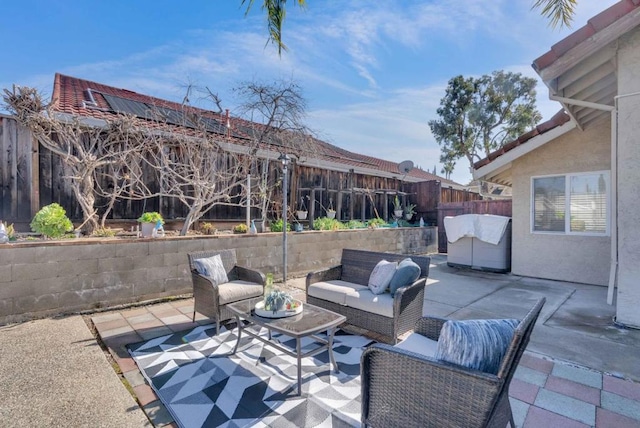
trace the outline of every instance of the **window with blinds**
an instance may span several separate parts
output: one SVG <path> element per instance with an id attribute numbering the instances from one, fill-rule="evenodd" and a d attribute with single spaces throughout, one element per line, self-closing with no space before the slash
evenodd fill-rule
<path id="1" fill-rule="evenodd" d="M 536 177 L 532 178 L 532 232 L 540 232 L 572 234 L 608 235 L 608 226 L 609 172 L 603 171 L 590 173 L 571 174 L 556 176 Z"/>

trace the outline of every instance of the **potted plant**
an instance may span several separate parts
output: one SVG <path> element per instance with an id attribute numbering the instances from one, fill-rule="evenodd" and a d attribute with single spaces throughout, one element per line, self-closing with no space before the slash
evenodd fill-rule
<path id="1" fill-rule="evenodd" d="M 401 203 L 397 195 L 396 195 L 394 199 L 394 217 L 399 218 L 401 218 L 403 215 L 403 208 Z"/>
<path id="2" fill-rule="evenodd" d="M 202 222 L 199 227 L 201 232 L 202 233 L 206 235 L 214 235 L 217 231 L 217 229 L 213 223 L 209 222 Z"/>
<path id="3" fill-rule="evenodd" d="M 415 214 L 415 210 L 416 204 L 409 204 L 405 207 L 404 211 L 404 215 L 406 220 L 410 220 L 413 216 Z"/>
<path id="4" fill-rule="evenodd" d="M 336 211 L 333 208 L 332 198 L 330 198 L 329 201 L 329 206 L 326 210 L 327 217 L 331 219 L 334 219 L 336 215 Z"/>
<path id="5" fill-rule="evenodd" d="M 308 212 L 304 201 L 304 197 L 302 198 L 301 199 L 301 203 L 300 208 L 296 213 L 298 219 L 301 220 L 306 220 L 308 215 Z"/>
<path id="6" fill-rule="evenodd" d="M 145 212 L 139 217 L 137 221 L 141 224 L 141 233 L 142 237 L 152 237 L 154 229 L 160 229 L 164 223 L 163 217 L 157 212 Z"/>
<path id="7" fill-rule="evenodd" d="M 233 227 L 233 232 L 237 234 L 243 234 L 247 233 L 248 229 L 246 225 L 247 224 L 241 223 Z"/>

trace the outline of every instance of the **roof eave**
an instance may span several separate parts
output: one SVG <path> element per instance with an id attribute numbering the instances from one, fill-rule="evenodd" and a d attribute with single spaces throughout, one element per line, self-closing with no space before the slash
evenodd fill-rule
<path id="1" fill-rule="evenodd" d="M 563 135 L 576 128 L 577 124 L 573 119 L 564 124 L 548 131 L 542 134 L 538 135 L 527 141 L 527 144 L 523 144 L 505 153 L 486 165 L 474 170 L 472 174 L 475 180 L 493 181 L 492 178 L 510 169 L 513 161 L 537 149 L 547 143 Z M 512 185 L 512 183 L 499 183 L 502 184 Z"/>

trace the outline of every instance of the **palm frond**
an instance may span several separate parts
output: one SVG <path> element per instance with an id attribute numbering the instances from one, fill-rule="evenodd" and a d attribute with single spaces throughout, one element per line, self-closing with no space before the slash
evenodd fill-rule
<path id="1" fill-rule="evenodd" d="M 550 26 L 554 28 L 558 26 L 559 23 L 562 26 L 571 27 L 571 23 L 575 12 L 575 8 L 577 4 L 577 0 L 537 0 L 532 7 L 532 9 L 542 8 L 541 13 L 544 17 L 550 19 Z"/>

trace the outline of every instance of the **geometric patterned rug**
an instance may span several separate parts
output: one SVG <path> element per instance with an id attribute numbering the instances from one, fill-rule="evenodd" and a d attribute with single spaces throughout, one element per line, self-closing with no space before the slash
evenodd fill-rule
<path id="1" fill-rule="evenodd" d="M 129 346 L 129 351 L 140 370 L 180 427 L 345 427 L 360 426 L 360 357 L 364 348 L 374 342 L 369 339 L 338 330 L 334 337 L 333 354 L 341 372 L 335 374 L 330 363 L 327 351 L 302 359 L 302 396 L 297 396 L 297 381 L 296 358 L 285 355 L 256 339 L 243 335 L 238 352 L 230 356 L 237 339 L 236 330 L 226 331 L 222 327 L 220 335 L 215 336 L 215 326 L 207 325 L 189 331 L 176 333 Z M 274 332 L 271 339 L 295 350 L 295 339 Z M 302 340 L 303 350 L 313 344 L 311 339 Z M 260 334 L 267 337 L 267 329 L 262 329 Z"/>

